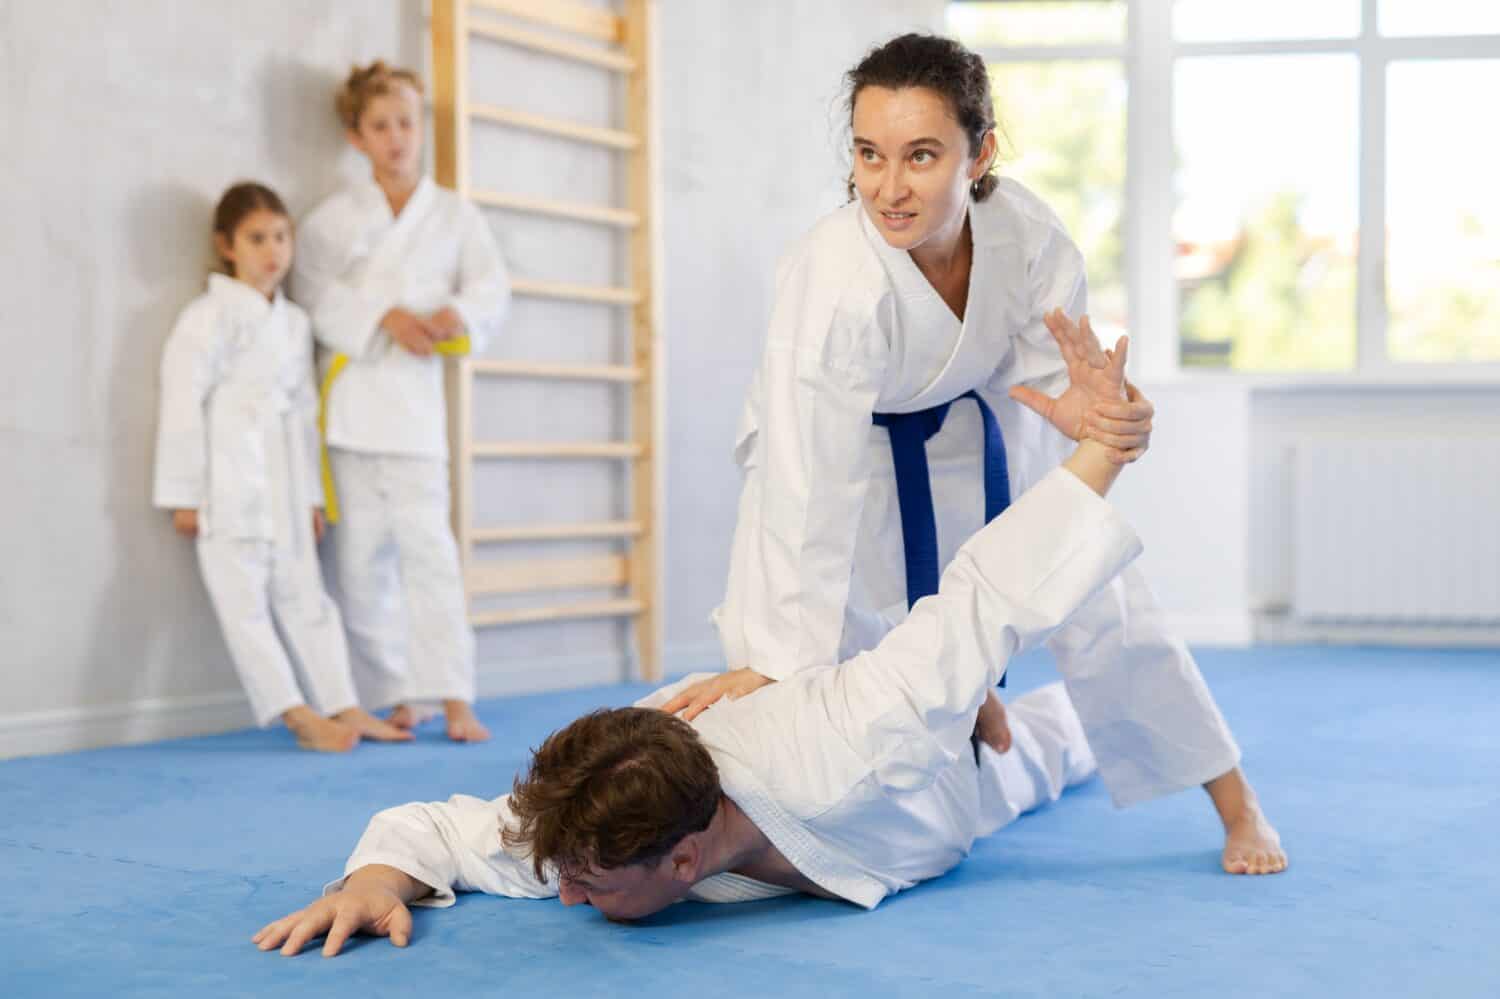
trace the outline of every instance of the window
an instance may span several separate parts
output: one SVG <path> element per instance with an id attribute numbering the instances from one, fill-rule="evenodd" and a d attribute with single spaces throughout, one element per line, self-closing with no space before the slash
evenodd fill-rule
<path id="1" fill-rule="evenodd" d="M 1050 201 L 1090 262 L 1091 310 L 1100 329 L 1127 325 L 1138 332 L 1136 353 L 1154 374 L 1180 367 L 1255 372 L 1427 372 L 1485 364 L 1500 373 L 1500 184 L 1491 179 L 1500 156 L 1500 131 L 1481 125 L 1486 113 L 1454 114 L 1454 108 L 1486 109 L 1500 91 L 1500 4 L 1445 0 L 988 0 L 949 4 L 949 29 L 989 61 L 999 116 L 1012 154 L 1001 168 Z"/>
<path id="2" fill-rule="evenodd" d="M 1112 340 L 1128 326 L 1122 224 L 1124 207 L 1126 154 L 1125 3 L 1041 1 L 1003 2 L 951 4 L 949 20 L 952 32 L 987 57 L 1001 139 L 1001 170 L 1039 195 L 1055 210 L 1082 251 L 1089 267 L 1090 314 L 1102 339 Z"/>

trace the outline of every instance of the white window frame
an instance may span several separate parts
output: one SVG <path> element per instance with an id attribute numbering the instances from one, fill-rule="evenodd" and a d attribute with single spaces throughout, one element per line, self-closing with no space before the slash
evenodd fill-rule
<path id="1" fill-rule="evenodd" d="M 1388 355 L 1385 285 L 1387 67 L 1402 60 L 1500 59 L 1500 35 L 1381 38 L 1378 34 L 1378 0 L 1362 0 L 1361 33 L 1350 38 L 1223 42 L 1177 42 L 1173 35 L 1173 0 L 1123 0 L 1128 13 L 1124 44 L 975 47 L 991 63 L 1096 60 L 1120 60 L 1128 87 L 1124 232 L 1126 292 L 1134 377 L 1156 379 L 1229 380 L 1259 385 L 1294 384 L 1375 385 L 1500 384 L 1500 362 L 1397 362 Z M 1178 303 L 1174 274 L 1173 121 L 1172 87 L 1177 59 L 1206 55 L 1353 54 L 1359 62 L 1359 253 L 1357 263 L 1355 367 L 1347 371 L 1257 373 L 1180 366 Z"/>

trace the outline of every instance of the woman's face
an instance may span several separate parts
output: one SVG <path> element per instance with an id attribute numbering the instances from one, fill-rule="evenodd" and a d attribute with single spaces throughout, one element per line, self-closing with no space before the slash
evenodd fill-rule
<path id="1" fill-rule="evenodd" d="M 947 250 L 957 243 L 963 226 L 971 183 L 986 171 L 994 151 L 993 133 L 987 134 L 976 157 L 945 96 L 930 89 L 918 87 L 896 89 L 868 86 L 858 92 L 852 113 L 854 185 L 867 214 L 890 246 L 909 251 L 920 248 Z"/>

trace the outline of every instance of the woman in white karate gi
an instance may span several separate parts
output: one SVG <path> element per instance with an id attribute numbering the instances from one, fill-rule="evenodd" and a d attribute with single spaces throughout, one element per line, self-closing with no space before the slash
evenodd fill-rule
<path id="1" fill-rule="evenodd" d="M 1086 313 L 1085 261 L 1053 212 L 1021 184 L 993 175 L 996 147 L 990 85 L 982 58 L 950 39 L 909 33 L 884 44 L 848 73 L 853 162 L 849 203 L 825 217 L 781 259 L 765 352 L 742 415 L 734 453 L 744 477 L 725 600 L 715 617 L 730 673 L 686 691 L 666 707 L 694 712 L 723 695 L 738 696 L 766 681 L 839 662 L 875 645 L 935 583 L 959 545 L 1062 460 L 1069 440 L 1089 436 L 1115 449 L 1117 461 L 1135 460 L 1148 444 L 1151 406 L 1132 389 L 1128 401 L 1090 408 L 1070 382 L 1052 332 Z M 1277 840 L 1238 766 L 1239 752 L 1185 645 L 1166 633 L 1160 610 L 1138 570 L 1130 567 L 1049 642 L 1114 800 L 1123 806 L 1196 785 L 1206 786 L 1226 829 L 1223 867 L 1233 874 L 1251 869 L 1244 859 Z M 988 700 L 976 733 L 1002 751 L 1007 740 L 999 700 Z"/>
<path id="2" fill-rule="evenodd" d="M 411 735 L 368 714 L 357 704 L 339 612 L 323 588 L 316 547 L 323 529 L 311 334 L 306 314 L 278 290 L 292 258 L 292 226 L 280 198 L 265 186 L 246 182 L 233 187 L 219 200 L 214 219 L 214 243 L 228 273 L 210 275 L 208 290 L 184 309 L 169 339 L 162 362 L 159 432 L 153 504 L 171 511 L 177 532 L 196 539 L 201 570 L 233 661 L 260 726 L 281 717 L 305 749 L 347 751 L 363 737 L 405 741 Z M 277 626 L 301 668 L 315 710 L 306 703 Z"/>
<path id="3" fill-rule="evenodd" d="M 292 292 L 309 310 L 324 357 L 325 434 L 339 518 L 333 531 L 337 586 L 348 628 L 357 682 L 368 704 L 396 707 L 389 720 L 408 729 L 419 721 L 418 704 L 442 702 L 450 739 L 481 742 L 490 734 L 474 715 L 474 646 L 457 548 L 449 520 L 448 458 L 441 358 L 437 354 L 482 350 L 509 310 L 509 279 L 487 223 L 474 207 L 421 174 L 423 117 L 420 80 L 412 73 L 377 63 L 353 70 L 336 102 L 348 139 L 371 163 L 372 179 L 328 197 L 303 223 Z"/>

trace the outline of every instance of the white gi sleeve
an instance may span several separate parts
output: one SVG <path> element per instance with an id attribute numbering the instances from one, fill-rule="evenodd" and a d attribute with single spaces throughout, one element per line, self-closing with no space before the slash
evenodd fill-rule
<path id="1" fill-rule="evenodd" d="M 971 750 L 969 740 L 978 707 L 1003 674 L 1010 659 L 1046 639 L 1140 553 L 1139 539 L 1112 508 L 1067 470 L 1060 467 L 964 544 L 942 576 L 938 594 L 920 600 L 907 617 L 873 649 L 813 678 L 835 730 L 885 787 L 904 791 L 926 787 L 941 769 Z"/>
<path id="2" fill-rule="evenodd" d="M 318 426 L 319 398 L 309 318 L 303 310 L 289 303 L 298 357 L 299 377 L 293 399 L 298 426 L 303 436 L 302 456 L 306 464 L 303 471 L 308 491 L 308 496 L 314 506 L 323 507 L 324 501 L 321 461 L 321 437 Z"/>
<path id="3" fill-rule="evenodd" d="M 349 248 L 339 236 L 340 229 L 332 215 L 341 205 L 329 204 L 313 212 L 299 230 L 291 283 L 298 303 L 310 313 L 314 335 L 319 343 L 331 350 L 357 359 L 365 357 L 379 345 L 380 322 L 388 310 L 399 304 L 395 292 L 380 296 L 356 287 L 343 279 L 348 266 Z"/>
<path id="4" fill-rule="evenodd" d="M 161 360 L 158 433 L 152 504 L 163 509 L 197 509 L 205 502 L 207 485 L 208 431 L 204 410 L 209 395 L 219 375 L 224 346 L 215 305 L 206 296 L 189 305 L 179 317 L 168 340 Z"/>
<path id="5" fill-rule="evenodd" d="M 512 818 L 507 795 L 489 801 L 466 795 L 455 795 L 445 802 L 411 803 L 382 811 L 373 817 L 344 868 L 344 877 L 325 886 L 324 895 L 339 891 L 347 877 L 362 867 L 377 864 L 393 867 L 434 889 L 433 894 L 413 904 L 437 907 L 452 906 L 457 891 L 476 892 L 520 898 L 549 898 L 557 895 L 556 877 L 549 869 L 547 881 L 536 880 L 530 856 L 508 852 L 501 843 L 500 830 Z"/>
<path id="6" fill-rule="evenodd" d="M 725 600 L 718 621 L 729 668 L 750 667 L 774 679 L 837 662 L 857 532 L 869 481 L 869 445 L 873 412 L 886 369 L 890 343 L 877 319 L 882 302 L 863 308 L 842 303 L 842 288 L 829 289 L 811 267 L 783 267 L 758 381 L 760 393 L 759 421 L 741 496 Z"/>
<path id="7" fill-rule="evenodd" d="M 511 300 L 511 288 L 507 270 L 487 221 L 475 207 L 465 202 L 462 206 L 463 229 L 455 296 L 447 303 L 458 312 L 471 339 L 471 353 L 477 355 L 482 353 L 498 332 L 508 314 Z"/>

